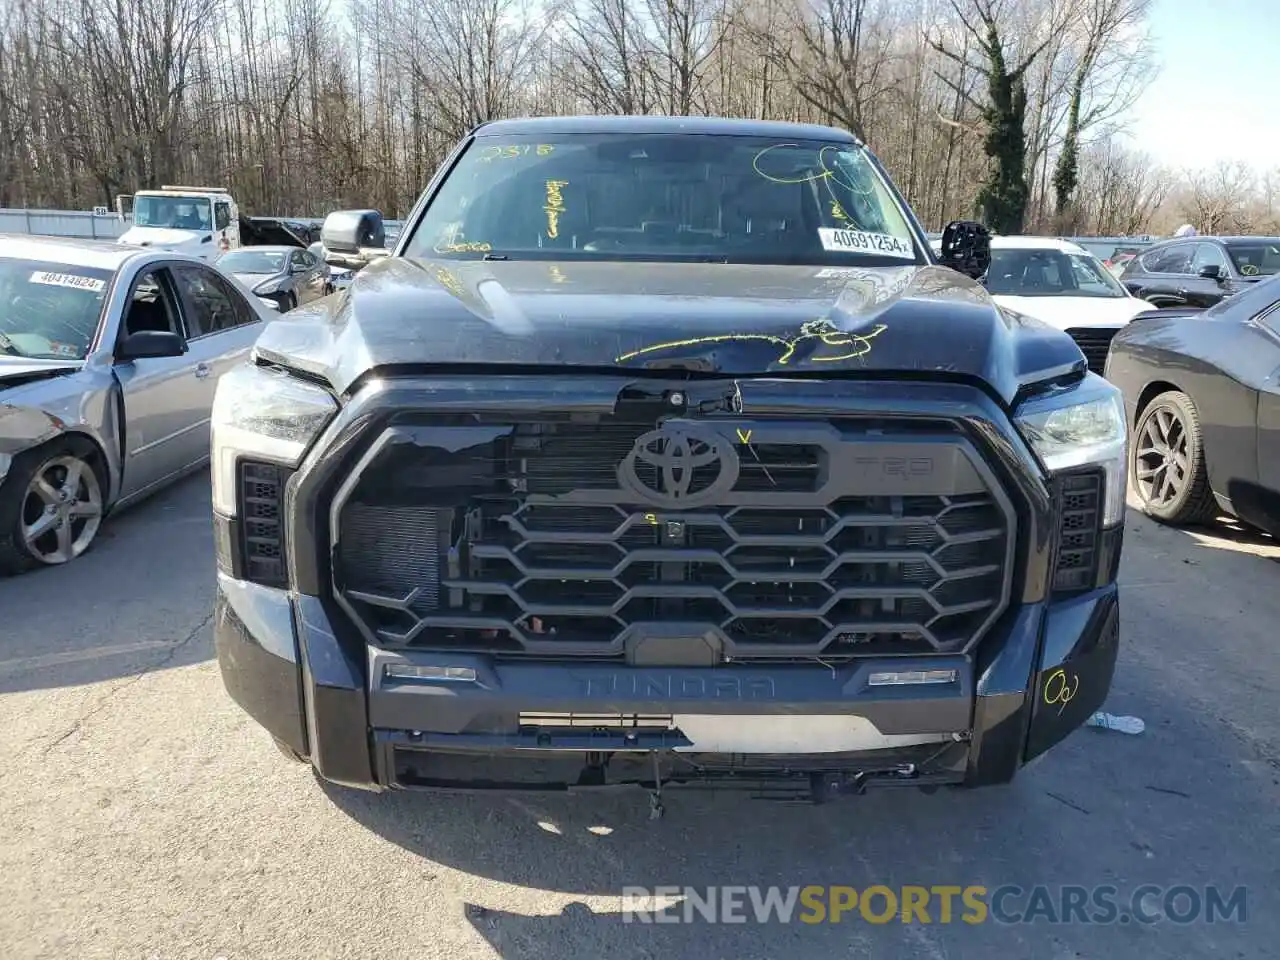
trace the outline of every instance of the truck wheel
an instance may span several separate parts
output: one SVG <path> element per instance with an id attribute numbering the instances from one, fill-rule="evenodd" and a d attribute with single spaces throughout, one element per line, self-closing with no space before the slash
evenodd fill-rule
<path id="1" fill-rule="evenodd" d="M 94 466 L 97 451 L 87 440 L 67 437 L 15 456 L 0 493 L 0 574 L 16 574 L 39 567 L 64 564 L 83 554 L 93 543 L 104 516 L 103 484 Z"/>
<path id="2" fill-rule="evenodd" d="M 1144 511 L 1154 518 L 1173 525 L 1200 524 L 1213 520 L 1220 512 L 1208 482 L 1201 428 L 1196 407 L 1190 397 L 1179 391 L 1167 391 L 1155 397 L 1142 412 L 1132 439 L 1130 453 L 1130 481 L 1141 499 Z"/>

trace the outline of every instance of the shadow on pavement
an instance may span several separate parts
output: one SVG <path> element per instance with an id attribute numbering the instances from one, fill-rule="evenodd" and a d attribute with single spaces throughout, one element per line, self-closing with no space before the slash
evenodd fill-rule
<path id="1" fill-rule="evenodd" d="M 202 474 L 187 479 L 106 521 L 92 549 L 71 563 L 0 580 L 0 694 L 100 682 L 158 669 L 184 666 L 210 659 L 213 654 L 207 628 L 212 614 L 215 570 L 208 478 Z"/>
<path id="2" fill-rule="evenodd" d="M 1265 956 L 1264 948 L 1279 932 L 1273 865 L 1280 856 L 1279 770 L 1170 691 L 1124 671 L 1115 684 L 1112 709 L 1147 717 L 1147 732 L 1139 737 L 1082 729 L 1006 787 L 925 795 L 910 788 L 886 790 L 817 807 L 780 805 L 728 794 L 670 793 L 663 820 L 650 821 L 645 793 L 495 796 L 393 793 L 378 796 L 324 786 L 335 805 L 363 826 L 421 858 L 483 878 L 594 901 L 569 904 L 556 916 L 528 916 L 504 910 L 502 902 L 468 905 L 469 922 L 505 960 L 548 960 L 572 956 L 645 957 L 914 956 L 927 958 L 1124 957 Z M 985 888 L 1115 884 L 1120 904 L 1140 884 L 1248 887 L 1248 925 L 1143 925 L 965 924 L 956 916 L 945 926 L 934 908 L 931 924 L 869 923 L 854 911 L 839 924 L 758 926 L 748 905 L 745 924 L 712 924 L 694 913 L 692 922 L 656 925 L 624 922 L 621 897 L 626 886 L 847 886 L 980 885 Z M 1028 893 L 1006 900 L 1009 910 L 1025 909 Z M 1237 942 L 1257 945 L 1257 952 L 1222 952 Z"/>

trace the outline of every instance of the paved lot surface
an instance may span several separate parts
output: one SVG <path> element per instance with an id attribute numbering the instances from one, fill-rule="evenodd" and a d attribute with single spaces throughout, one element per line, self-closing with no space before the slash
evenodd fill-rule
<path id="1" fill-rule="evenodd" d="M 0 956 L 18 958 L 435 958 L 789 958 L 879 957 L 1139 960 L 1274 957 L 1280 937 L 1280 649 L 1280 548 L 1267 538 L 1226 528 L 1197 534 L 1161 529 L 1132 514 L 1124 565 L 1124 649 L 1110 707 L 1147 720 L 1142 737 L 1083 729 L 1009 787 L 964 794 L 879 793 L 815 810 L 729 797 L 674 796 L 665 821 L 649 822 L 643 794 L 519 799 L 350 796 L 321 788 L 304 767 L 289 764 L 223 694 L 211 646 L 212 561 L 207 482 L 198 477 L 111 523 L 94 551 L 73 566 L 0 583 Z M 981 925 L 870 925 L 858 919 L 836 925 L 640 926 L 620 922 L 623 885 L 798 884 L 1114 884 L 1125 890 L 1144 883 L 1248 886 L 1245 924 Z"/>

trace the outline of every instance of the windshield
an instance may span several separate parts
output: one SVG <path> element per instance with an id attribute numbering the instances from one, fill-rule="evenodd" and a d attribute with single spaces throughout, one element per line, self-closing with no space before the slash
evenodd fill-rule
<path id="1" fill-rule="evenodd" d="M 1127 292 L 1095 256 L 1052 249 L 993 249 L 986 279 L 987 291 L 994 295 L 1034 297 L 1062 296 L 1067 297 L 1120 298 L 1128 296 Z"/>
<path id="2" fill-rule="evenodd" d="M 924 262 L 905 217 L 865 149 L 851 143 L 786 142 L 738 136 L 597 134 L 559 136 L 537 140 L 481 138 L 472 143 L 442 185 L 414 232 L 406 254 L 412 257 L 681 260 L 824 265 Z"/>
<path id="3" fill-rule="evenodd" d="M 286 254 L 280 251 L 237 250 L 227 253 L 217 260 L 218 265 L 229 272 L 253 274 L 272 274 L 280 272 L 284 269 Z"/>
<path id="4" fill-rule="evenodd" d="M 95 336 L 112 272 L 48 262 L 0 258 L 0 356 L 48 359 L 83 360 Z"/>
<path id="5" fill-rule="evenodd" d="M 202 197 L 164 196 L 136 196 L 132 223 L 136 226 L 196 230 L 210 230 L 212 222 L 210 200 Z"/>
<path id="6" fill-rule="evenodd" d="M 1226 244 L 1227 251 L 1240 275 L 1246 277 L 1274 275 L 1280 271 L 1280 241 L 1272 240 L 1256 240 L 1251 242 Z"/>

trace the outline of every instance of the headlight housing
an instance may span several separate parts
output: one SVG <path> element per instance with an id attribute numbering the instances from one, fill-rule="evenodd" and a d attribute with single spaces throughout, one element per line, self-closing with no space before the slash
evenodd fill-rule
<path id="1" fill-rule="evenodd" d="M 258 284 L 252 288 L 252 292 L 258 295 L 273 293 L 279 290 L 283 281 L 282 277 L 273 277 Z"/>
<path id="2" fill-rule="evenodd" d="M 1104 475 L 1103 526 L 1113 526 L 1123 521 L 1127 476 L 1127 426 L 1121 392 L 1096 374 L 1091 373 L 1075 387 L 1029 402 L 1017 415 L 1017 422 L 1024 436 L 1050 473 L 1058 473 L 1074 469 L 1094 467 L 1100 468 Z"/>
<path id="3" fill-rule="evenodd" d="M 289 376 L 282 372 L 248 363 L 231 370 L 220 378 L 213 403 L 211 421 L 213 506 L 217 512 L 230 518 L 236 515 L 236 463 L 243 458 L 296 467 L 310 445 L 338 411 L 337 401 L 323 388 Z"/>

